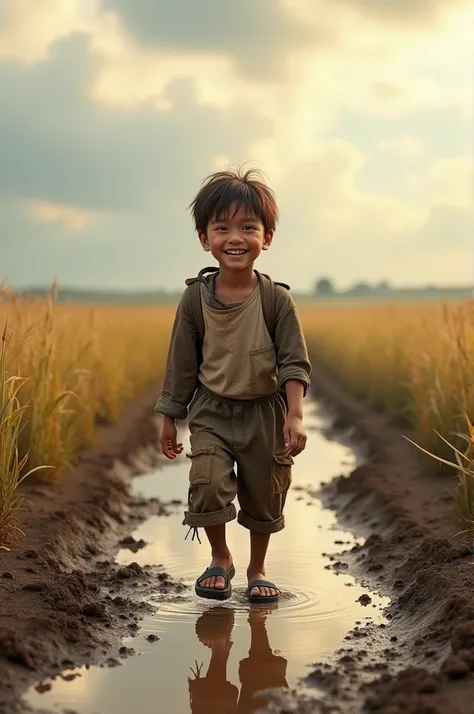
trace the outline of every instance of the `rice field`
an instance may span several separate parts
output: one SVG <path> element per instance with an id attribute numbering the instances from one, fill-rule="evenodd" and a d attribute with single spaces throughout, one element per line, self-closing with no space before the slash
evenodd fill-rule
<path id="1" fill-rule="evenodd" d="M 48 300 L 20 300 L 4 291 L 0 297 L 0 547 L 5 547 L 18 533 L 18 515 L 21 502 L 17 488 L 22 478 L 34 468 L 44 479 L 55 480 L 76 452 L 94 442 L 97 425 L 112 423 L 117 419 L 124 404 L 145 390 L 147 386 L 160 380 L 166 356 L 167 336 L 174 313 L 167 307 L 88 306 L 56 304 L 54 290 Z"/>
<path id="2" fill-rule="evenodd" d="M 384 413 L 399 426 L 404 434 L 410 434 L 412 443 L 434 459 L 434 463 L 456 476 L 454 494 L 459 524 L 466 529 L 474 529 L 474 327 L 474 303 L 468 301 L 461 303 L 375 304 L 352 304 L 303 307 L 300 312 L 313 362 L 324 366 L 353 393 L 366 401 L 375 409 Z"/>
<path id="3" fill-rule="evenodd" d="M 33 469 L 43 478 L 54 480 L 76 452 L 94 441 L 97 425 L 116 421 L 124 404 L 162 377 L 174 309 L 168 306 L 90 306 L 56 303 L 54 288 L 48 300 L 20 299 L 3 290 L 0 299 L 0 548 L 19 536 L 18 515 L 22 503 L 18 485 Z M 385 305 L 369 304 L 302 304 L 300 312 L 313 362 L 325 366 L 352 391 L 401 425 L 419 446 L 453 466 L 457 480 L 458 518 L 467 529 L 474 523 L 474 438 L 471 426 L 474 416 L 474 306 L 468 302 L 459 304 Z"/>

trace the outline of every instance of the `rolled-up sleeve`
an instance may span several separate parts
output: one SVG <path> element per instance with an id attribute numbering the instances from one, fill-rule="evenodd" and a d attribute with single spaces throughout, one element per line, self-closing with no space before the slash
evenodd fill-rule
<path id="1" fill-rule="evenodd" d="M 307 347 L 301 323 L 294 302 L 288 293 L 280 307 L 275 328 L 275 345 L 277 354 L 279 387 L 283 388 L 286 382 L 292 380 L 301 382 L 304 387 L 305 396 L 310 386 L 311 365 L 309 359 Z"/>
<path id="2" fill-rule="evenodd" d="M 188 304 L 188 294 L 186 290 L 177 309 L 171 335 L 164 381 L 161 394 L 154 408 L 155 412 L 180 420 L 186 419 L 188 414 L 188 407 L 193 397 L 198 382 L 199 362 L 199 356 L 200 352 L 197 334 L 189 313 Z"/>

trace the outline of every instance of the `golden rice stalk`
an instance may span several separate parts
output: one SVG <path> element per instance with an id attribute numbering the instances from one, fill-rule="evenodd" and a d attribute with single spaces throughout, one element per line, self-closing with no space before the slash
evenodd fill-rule
<path id="1" fill-rule="evenodd" d="M 444 444 L 450 448 L 454 456 L 454 461 L 443 458 L 422 447 L 406 436 L 404 437 L 422 452 L 457 471 L 457 484 L 455 488 L 454 495 L 457 517 L 460 524 L 470 530 L 474 530 L 474 430 L 469 415 L 463 414 L 466 425 L 466 433 L 456 433 L 455 435 L 459 442 L 465 444 L 464 451 L 450 442 L 441 433 L 435 432 Z"/>
<path id="2" fill-rule="evenodd" d="M 8 544 L 17 539 L 22 533 L 19 527 L 19 516 L 22 506 L 23 498 L 18 489 L 22 481 L 36 471 L 48 468 L 48 466 L 38 466 L 25 472 L 28 455 L 20 456 L 19 451 L 19 438 L 24 425 L 24 417 L 27 406 L 21 406 L 19 396 L 27 380 L 18 376 L 7 376 L 7 366 L 11 341 L 12 337 L 6 322 L 0 342 L 0 549 L 7 549 Z"/>

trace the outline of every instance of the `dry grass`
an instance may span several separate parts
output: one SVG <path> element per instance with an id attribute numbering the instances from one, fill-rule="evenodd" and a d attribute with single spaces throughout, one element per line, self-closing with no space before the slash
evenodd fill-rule
<path id="1" fill-rule="evenodd" d="M 47 465 L 45 473 L 49 479 L 55 479 L 62 468 L 80 448 L 93 443 L 97 423 L 110 423 L 116 420 L 124 404 L 162 376 L 173 312 L 170 308 L 62 305 L 56 304 L 54 290 L 48 300 L 19 300 L 4 290 L 0 294 L 0 323 L 3 334 L 0 364 L 0 546 L 4 546 L 17 534 L 18 512 L 21 505 L 18 486 L 26 471 Z"/>
<path id="2" fill-rule="evenodd" d="M 77 450 L 93 442 L 97 423 L 115 422 L 124 404 L 162 377 L 174 307 L 58 305 L 53 291 L 48 300 L 19 300 L 0 290 L 0 333 L 8 320 L 8 328 L 3 333 L 0 369 L 0 546 L 15 537 L 21 503 L 18 485 L 29 469 L 49 467 L 43 477 L 54 479 Z M 457 496 L 459 517 L 466 528 L 474 526 L 474 439 L 471 426 L 474 416 L 474 309 L 471 303 L 453 305 L 365 305 L 355 304 L 301 305 L 300 312 L 313 360 L 326 366 L 355 393 L 411 430 L 416 445 L 456 468 L 458 481 Z"/>
<path id="3" fill-rule="evenodd" d="M 300 311 L 312 357 L 326 366 L 355 393 L 411 431 L 416 445 L 444 464 L 449 464 L 457 470 L 458 485 L 456 492 L 459 520 L 474 529 L 474 443 L 471 425 L 474 419 L 474 305 L 469 301 L 461 304 L 382 305 L 378 304 L 350 305 L 304 306 Z"/>
<path id="4" fill-rule="evenodd" d="M 12 336 L 6 323 L 1 337 L 0 346 L 0 549 L 6 548 L 5 543 L 12 541 L 22 533 L 18 526 L 18 516 L 22 503 L 22 497 L 18 490 L 20 483 L 32 473 L 41 469 L 41 467 L 25 472 L 27 456 L 19 456 L 19 443 L 23 422 L 23 417 L 26 407 L 20 404 L 20 393 L 27 381 L 15 375 L 8 375 L 8 359 Z"/>

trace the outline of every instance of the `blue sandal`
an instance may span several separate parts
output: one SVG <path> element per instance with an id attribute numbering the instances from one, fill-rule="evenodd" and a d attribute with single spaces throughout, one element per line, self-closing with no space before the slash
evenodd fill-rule
<path id="1" fill-rule="evenodd" d="M 273 582 L 266 580 L 253 580 L 249 585 L 247 589 L 247 595 L 249 602 L 254 603 L 266 603 L 275 602 L 279 599 L 281 592 Z M 261 587 L 265 587 L 277 590 L 277 595 L 264 596 L 260 595 L 251 595 L 251 591 L 255 588 L 259 588 Z"/>
<path id="2" fill-rule="evenodd" d="M 225 600 L 231 597 L 232 591 L 231 581 L 235 574 L 235 569 L 233 564 L 228 570 L 219 566 L 209 567 L 204 572 L 196 581 L 195 586 L 195 591 L 198 596 L 203 598 L 219 600 Z M 214 576 L 224 577 L 225 583 L 225 589 L 211 588 L 201 587 L 200 582 Z"/>

